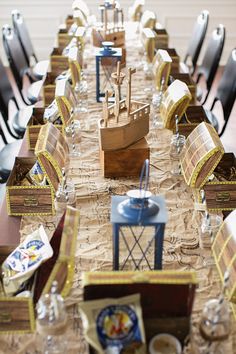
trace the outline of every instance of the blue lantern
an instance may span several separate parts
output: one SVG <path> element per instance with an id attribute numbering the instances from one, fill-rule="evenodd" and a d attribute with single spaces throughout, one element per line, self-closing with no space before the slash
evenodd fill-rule
<path id="1" fill-rule="evenodd" d="M 113 269 L 115 270 L 124 269 L 129 260 L 133 263 L 135 270 L 141 269 L 144 261 L 150 270 L 157 269 L 162 269 L 162 260 L 163 244 L 165 225 L 167 221 L 167 213 L 164 196 L 152 196 L 151 192 L 147 191 L 149 176 L 149 160 L 145 160 L 141 173 L 140 180 L 140 188 L 136 190 L 130 190 L 127 194 L 127 196 L 112 196 L 111 207 L 111 221 L 113 225 Z M 119 257 L 120 241 L 122 239 L 128 253 L 121 266 L 120 265 Z M 153 262 L 148 258 L 153 244 L 154 246 L 154 258 Z M 142 239 L 145 233 L 148 234 L 149 238 L 145 244 Z M 135 248 L 138 249 L 139 258 L 137 260 L 137 252 L 135 256 Z M 145 172 L 145 185 L 142 189 L 144 174 Z M 128 230 L 129 236 L 127 236 L 127 231 Z"/>
<path id="2" fill-rule="evenodd" d="M 96 48 L 95 57 L 96 55 L 96 98 L 97 102 L 101 102 L 104 97 L 105 97 L 105 93 L 107 84 L 111 84 L 110 85 L 112 89 L 111 80 L 111 74 L 116 66 L 118 61 L 121 61 L 122 53 L 122 48 L 113 48 L 114 43 L 112 42 L 102 42 L 103 48 Z M 104 80 L 105 82 L 103 86 L 103 89 L 101 89 L 101 81 L 100 83 L 101 78 L 101 74 L 102 70 L 101 71 L 102 68 L 105 75 Z M 109 101 L 114 101 L 114 97 L 109 97 Z"/>

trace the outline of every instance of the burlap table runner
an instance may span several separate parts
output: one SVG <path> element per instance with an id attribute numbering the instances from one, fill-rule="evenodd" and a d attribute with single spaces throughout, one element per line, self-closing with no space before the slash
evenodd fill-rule
<path id="1" fill-rule="evenodd" d="M 101 104 L 97 104 L 95 98 L 95 60 L 89 48 L 89 56 L 86 60 L 88 67 L 87 71 L 89 86 L 89 115 L 81 114 L 82 133 L 81 152 L 81 157 L 71 161 L 70 175 L 76 185 L 77 207 L 81 213 L 81 220 L 76 251 L 76 259 L 75 274 L 70 295 L 66 300 L 70 319 L 68 331 L 63 338 L 67 338 L 67 353 L 87 353 L 87 347 L 83 337 L 80 317 L 78 311 L 78 303 L 82 299 L 81 276 L 82 271 L 112 270 L 112 227 L 110 221 L 110 207 L 112 195 L 123 195 L 130 189 L 137 188 L 139 184 L 138 178 L 103 179 L 99 161 L 99 150 L 97 121 L 101 116 L 102 108 Z M 209 252 L 199 248 L 199 235 L 200 213 L 194 210 L 194 204 L 191 189 L 187 187 L 182 177 L 175 177 L 170 174 L 171 162 L 169 158 L 170 141 L 172 133 L 164 129 L 160 130 L 151 128 L 148 138 L 151 150 L 150 190 L 155 195 L 161 194 L 165 196 L 168 210 L 168 221 L 165 232 L 163 258 L 163 269 L 192 270 L 196 271 L 199 282 L 199 286 L 197 290 L 192 318 L 193 326 L 193 332 L 196 331 L 203 305 L 208 299 L 216 297 L 219 293 L 221 287 L 218 274 L 215 267 L 204 267 L 204 258 L 209 257 Z M 1 335 L 0 340 L 0 352 L 5 354 L 12 353 L 31 354 L 41 353 L 42 339 L 37 335 Z M 23 217 L 21 225 L 22 238 L 35 225 L 43 223 L 47 232 L 51 235 L 55 227 L 55 217 Z M 132 89 L 132 97 L 146 101 L 144 89 L 151 84 L 144 79 L 144 74 L 141 69 L 133 76 Z M 127 67 L 137 65 L 141 60 L 138 54 L 138 41 L 133 36 L 127 43 Z M 227 343 L 227 354 L 236 353 L 235 324 L 234 322 L 231 336 Z M 121 257 L 125 256 L 125 248 L 124 245 L 121 249 Z M 192 353 L 187 348 L 185 352 Z"/>

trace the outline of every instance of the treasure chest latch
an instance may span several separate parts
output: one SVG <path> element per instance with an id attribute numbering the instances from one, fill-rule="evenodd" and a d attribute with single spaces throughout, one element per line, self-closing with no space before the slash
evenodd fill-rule
<path id="1" fill-rule="evenodd" d="M 229 192 L 218 192 L 216 195 L 216 202 L 226 202 L 230 201 L 231 197 Z"/>
<path id="2" fill-rule="evenodd" d="M 24 200 L 24 206 L 28 206 L 26 207 L 31 206 L 29 207 L 34 206 L 38 206 L 39 202 L 38 204 L 38 199 L 36 197 L 32 196 L 28 197 L 27 196 Z"/>

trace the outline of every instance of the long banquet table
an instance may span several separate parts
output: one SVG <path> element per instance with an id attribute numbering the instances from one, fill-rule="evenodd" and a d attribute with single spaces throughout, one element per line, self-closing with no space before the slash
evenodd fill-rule
<path id="1" fill-rule="evenodd" d="M 111 195 L 123 195 L 130 189 L 138 187 L 139 183 L 138 178 L 125 178 L 113 179 L 103 178 L 99 160 L 99 147 L 97 121 L 101 115 L 102 107 L 95 101 L 95 60 L 90 50 L 90 55 L 87 60 L 88 68 L 87 72 L 89 85 L 89 115 L 81 114 L 82 135 L 81 150 L 81 157 L 70 161 L 70 175 L 76 185 L 77 206 L 81 216 L 76 252 L 75 274 L 71 292 L 66 301 L 70 318 L 68 330 L 66 336 L 68 340 L 67 353 L 86 353 L 87 347 L 82 333 L 80 316 L 78 310 L 78 303 L 82 298 L 81 277 L 82 271 L 112 270 L 112 228 L 110 220 Z M 193 331 L 197 331 L 197 326 L 204 303 L 209 299 L 217 296 L 221 288 L 220 280 L 215 266 L 206 267 L 204 261 L 210 254 L 209 250 L 199 249 L 199 235 L 200 213 L 194 209 L 194 203 L 191 189 L 187 186 L 182 177 L 176 177 L 171 174 L 171 163 L 169 156 L 170 141 L 172 133 L 164 129 L 154 129 L 150 123 L 150 131 L 147 138 L 150 148 L 150 160 L 151 164 L 150 177 L 150 190 L 155 195 L 162 194 L 166 200 L 168 211 L 168 220 L 165 231 L 163 257 L 163 269 L 186 270 L 196 271 L 199 284 L 197 289 L 192 318 Z M 41 341 L 39 335 L 25 335 L 9 334 L 0 336 L 0 353 L 8 354 L 13 353 L 32 354 L 40 353 L 39 349 Z M 55 217 L 22 217 L 20 225 L 21 240 L 36 225 L 42 223 L 49 235 L 53 233 L 56 221 Z M 137 70 L 137 74 L 133 75 L 132 92 L 132 97 L 141 100 L 146 100 L 144 88 L 151 84 L 145 80 L 143 70 Z M 134 65 L 140 61 L 138 53 L 137 42 L 134 37 L 127 40 L 127 67 Z M 236 353 L 236 327 L 234 322 L 232 328 L 232 333 L 227 343 L 227 354 Z M 121 249 L 121 257 L 125 257 L 125 248 L 124 245 Z M 186 347 L 185 353 L 192 353 Z"/>

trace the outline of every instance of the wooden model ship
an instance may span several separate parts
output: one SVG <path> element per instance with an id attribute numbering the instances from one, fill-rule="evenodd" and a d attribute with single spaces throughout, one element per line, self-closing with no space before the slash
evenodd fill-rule
<path id="1" fill-rule="evenodd" d="M 149 131 L 149 127 L 150 105 L 142 102 L 131 100 L 131 77 L 135 70 L 135 69 L 128 68 L 127 91 L 127 95 L 126 99 L 120 99 L 120 87 L 125 77 L 124 73 L 120 71 L 120 62 L 117 63 L 117 71 L 111 75 L 115 90 L 115 103 L 109 106 L 108 105 L 108 91 L 106 92 L 103 104 L 103 118 L 99 121 L 100 145 L 102 150 L 116 150 L 125 148 L 143 138 Z"/>
<path id="2" fill-rule="evenodd" d="M 102 47 L 102 42 L 106 41 L 113 42 L 115 47 L 122 48 L 122 59 L 121 64 L 125 66 L 126 60 L 125 40 L 124 19 L 123 11 L 115 1 L 110 2 L 106 0 L 99 8 L 101 12 L 101 24 L 93 28 L 92 32 L 93 42 L 94 47 Z M 112 21 L 109 21 L 108 16 L 109 11 L 113 12 L 112 13 Z"/>

